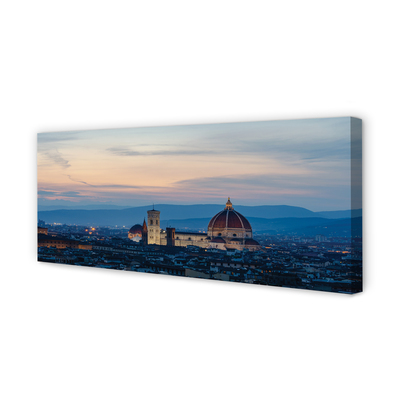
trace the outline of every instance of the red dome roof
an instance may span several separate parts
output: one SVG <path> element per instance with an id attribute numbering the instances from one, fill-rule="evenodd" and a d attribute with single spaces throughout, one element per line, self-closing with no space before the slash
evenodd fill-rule
<path id="1" fill-rule="evenodd" d="M 130 230 L 129 229 L 129 233 L 134 234 L 138 234 L 142 235 L 143 231 L 143 227 L 139 224 L 135 224 L 137 225 L 132 226 Z"/>
<path id="2" fill-rule="evenodd" d="M 233 209 L 232 204 L 229 198 L 224 210 L 214 216 L 210 221 L 208 227 L 209 230 L 216 229 L 234 228 L 235 229 L 244 229 L 251 230 L 251 226 L 247 219 L 242 215 Z"/>
<path id="3" fill-rule="evenodd" d="M 246 239 L 245 241 L 245 245 L 248 245 L 259 246 L 259 244 L 256 240 L 252 239 Z"/>

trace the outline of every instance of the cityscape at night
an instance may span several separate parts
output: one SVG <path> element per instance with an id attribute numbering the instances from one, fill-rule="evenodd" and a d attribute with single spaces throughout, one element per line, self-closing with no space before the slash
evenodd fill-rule
<path id="1" fill-rule="evenodd" d="M 38 134 L 38 260 L 44 262 L 255 284 L 326 291 L 353 294 L 362 290 L 361 126 L 352 118 L 328 119 L 110 130 Z"/>

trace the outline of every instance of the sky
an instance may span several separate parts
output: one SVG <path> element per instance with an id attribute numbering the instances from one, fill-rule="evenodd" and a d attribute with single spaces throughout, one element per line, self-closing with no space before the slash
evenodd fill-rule
<path id="1" fill-rule="evenodd" d="M 351 208 L 351 152 L 350 117 L 335 118 L 215 124 L 134 128 L 38 133 L 38 205 L 62 205 L 111 204 L 132 207 L 153 204 L 225 204 L 228 195 L 235 205 L 287 205 L 304 207 L 314 211 L 342 210 Z"/>

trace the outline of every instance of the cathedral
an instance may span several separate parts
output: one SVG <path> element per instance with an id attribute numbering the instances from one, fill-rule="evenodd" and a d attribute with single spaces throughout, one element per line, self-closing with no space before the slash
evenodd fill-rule
<path id="1" fill-rule="evenodd" d="M 214 216 L 210 221 L 208 225 L 207 233 L 195 232 L 177 231 L 173 228 L 169 227 L 164 230 L 160 228 L 160 211 L 154 210 L 147 211 L 147 224 L 145 219 L 142 225 L 138 224 L 134 225 L 128 232 L 128 236 L 131 240 L 148 245 L 175 246 L 184 247 L 191 246 L 195 246 L 207 249 L 234 250 L 245 250 L 254 251 L 262 249 L 259 243 L 252 238 L 252 229 L 248 220 L 241 214 L 235 211 L 229 197 L 225 208 Z"/>

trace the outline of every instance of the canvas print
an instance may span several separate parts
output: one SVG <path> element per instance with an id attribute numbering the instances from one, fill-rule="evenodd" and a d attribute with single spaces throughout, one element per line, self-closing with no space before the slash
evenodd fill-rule
<path id="1" fill-rule="evenodd" d="M 360 119 L 349 117 L 333 118 L 115 129 L 39 133 L 38 138 L 37 173 L 38 189 L 38 260 L 43 262 L 225 281 L 353 294 L 362 291 L 362 127 Z"/>

